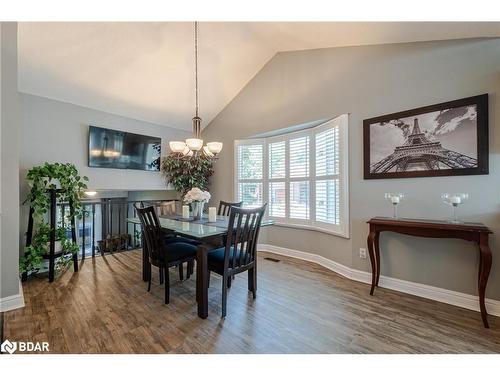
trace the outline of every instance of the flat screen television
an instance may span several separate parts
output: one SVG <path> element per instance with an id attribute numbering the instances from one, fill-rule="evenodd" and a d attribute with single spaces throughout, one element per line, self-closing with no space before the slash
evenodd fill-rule
<path id="1" fill-rule="evenodd" d="M 88 163 L 89 167 L 110 168 L 156 171 L 160 171 L 161 145 L 161 138 L 142 135 L 98 127 L 89 126 L 89 152 Z"/>

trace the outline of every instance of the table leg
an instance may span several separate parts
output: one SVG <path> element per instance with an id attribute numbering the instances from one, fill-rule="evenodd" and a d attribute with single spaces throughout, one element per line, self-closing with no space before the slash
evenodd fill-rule
<path id="1" fill-rule="evenodd" d="M 142 277 L 143 281 L 149 281 L 151 277 L 151 265 L 149 261 L 148 251 L 147 251 L 145 239 L 143 235 L 142 236 Z"/>
<path id="2" fill-rule="evenodd" d="M 372 271 L 372 282 L 371 284 L 370 295 L 373 295 L 376 282 L 376 277 L 377 271 L 376 260 L 374 252 L 374 240 L 376 233 L 372 228 L 370 228 L 370 232 L 367 239 L 367 245 L 371 263 Z"/>
<path id="3" fill-rule="evenodd" d="M 197 270 L 196 281 L 196 293 L 198 309 L 198 316 L 203 319 L 206 319 L 208 316 L 208 266 L 207 259 L 208 247 L 202 244 L 197 247 L 197 257 L 196 266 Z"/>
<path id="4" fill-rule="evenodd" d="M 485 328 L 490 328 L 487 320 L 487 313 L 485 303 L 485 292 L 490 271 L 492 263 L 492 256 L 491 251 L 488 244 L 488 235 L 482 233 L 480 236 L 479 246 L 480 254 L 480 262 L 478 276 L 478 280 L 480 307 L 482 321 Z"/>
<path id="5" fill-rule="evenodd" d="M 380 232 L 376 232 L 374 238 L 373 237 L 374 245 L 374 252 L 376 264 L 376 271 L 377 269 L 376 275 L 376 279 L 375 286 L 379 286 L 380 270 L 380 257 L 379 240 L 379 236 Z"/>

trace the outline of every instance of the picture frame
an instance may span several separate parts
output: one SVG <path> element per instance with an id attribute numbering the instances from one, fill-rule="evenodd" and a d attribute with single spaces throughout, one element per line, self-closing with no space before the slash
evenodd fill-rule
<path id="1" fill-rule="evenodd" d="M 488 94 L 480 95 L 436 104 L 363 120 L 364 179 L 406 178 L 489 174 L 488 111 Z"/>

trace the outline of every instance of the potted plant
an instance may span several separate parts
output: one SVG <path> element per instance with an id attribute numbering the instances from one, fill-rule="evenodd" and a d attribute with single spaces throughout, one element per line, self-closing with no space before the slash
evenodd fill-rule
<path id="1" fill-rule="evenodd" d="M 178 191 L 183 197 L 191 189 L 196 187 L 202 190 L 207 190 L 209 185 L 209 179 L 213 174 L 213 159 L 210 158 L 203 155 L 197 155 L 196 157 L 186 158 L 180 157 L 175 154 L 170 154 L 163 159 L 162 164 L 162 171 L 165 177 L 167 183 L 171 183 L 177 192 Z"/>
<path id="2" fill-rule="evenodd" d="M 83 214 L 81 200 L 87 187 L 86 182 L 89 178 L 80 176 L 75 166 L 69 163 L 46 163 L 40 166 L 36 166 L 29 170 L 27 176 L 30 191 L 23 204 L 29 204 L 33 214 L 33 228 L 31 244 L 26 247 L 20 261 L 20 273 L 36 273 L 41 267 L 44 255 L 48 254 L 51 231 L 47 216 L 50 210 L 50 197 L 47 191 L 56 190 L 56 199 L 63 202 L 72 202 L 74 210 L 65 216 L 64 226 L 61 222 L 55 230 L 56 247 L 62 251 L 62 255 L 57 259 L 56 271 L 64 270 L 68 262 L 67 254 L 75 254 L 79 246 L 67 237 L 67 231 L 71 228 L 72 218 L 82 218 Z"/>
<path id="3" fill-rule="evenodd" d="M 196 187 L 188 191 L 184 197 L 184 202 L 190 204 L 192 209 L 193 215 L 194 220 L 198 220 L 202 219 L 203 213 L 204 204 L 208 202 L 211 198 L 211 194 L 207 191 L 203 191 Z"/>

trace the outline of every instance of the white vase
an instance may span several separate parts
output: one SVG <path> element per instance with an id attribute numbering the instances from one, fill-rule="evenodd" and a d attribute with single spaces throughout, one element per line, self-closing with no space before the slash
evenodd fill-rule
<path id="1" fill-rule="evenodd" d="M 205 202 L 192 202 L 191 204 L 193 215 L 194 220 L 201 220 L 203 216 L 203 211 Z"/>

